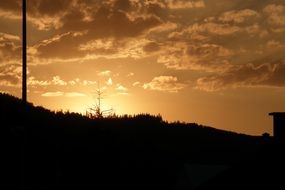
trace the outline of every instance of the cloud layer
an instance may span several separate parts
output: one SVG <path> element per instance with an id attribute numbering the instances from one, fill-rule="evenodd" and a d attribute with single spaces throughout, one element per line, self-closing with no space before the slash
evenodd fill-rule
<path id="1" fill-rule="evenodd" d="M 239 0 L 231 1 L 221 0 L 217 2 L 206 0 L 151 0 L 147 1 L 135 0 L 108 0 L 104 1 L 90 0 L 59 0 L 52 3 L 47 0 L 29 0 L 28 5 L 28 14 L 31 33 L 42 32 L 34 41 L 29 44 L 29 64 L 34 65 L 56 63 L 84 62 L 101 59 L 113 60 L 126 59 L 146 59 L 151 58 L 161 65 L 161 69 L 180 70 L 191 73 L 196 72 L 200 74 L 195 79 L 188 77 L 197 82 L 195 88 L 200 90 L 213 91 L 234 87 L 251 86 L 283 86 L 280 74 L 284 69 L 285 33 L 285 5 L 283 0 L 265 0 L 261 2 L 257 0 L 246 2 Z M 0 80 L 3 85 L 15 85 L 19 83 L 20 77 L 18 66 L 20 62 L 21 55 L 20 36 L 15 33 L 0 31 Z M 179 76 L 165 76 L 157 72 L 155 76 L 148 76 L 150 82 L 144 84 L 144 89 L 176 92 L 183 88 L 181 84 L 176 81 Z M 1 0 L 0 5 L 0 16 L 12 22 L 20 20 L 21 0 Z M 30 79 L 30 84 L 54 84 L 55 81 L 35 80 Z M 111 75 L 107 73 L 97 73 L 97 77 Z"/>

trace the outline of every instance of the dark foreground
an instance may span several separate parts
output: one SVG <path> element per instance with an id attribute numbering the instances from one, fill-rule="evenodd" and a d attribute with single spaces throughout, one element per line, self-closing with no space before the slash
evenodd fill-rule
<path id="1" fill-rule="evenodd" d="M 152 116 L 145 114 L 134 116 L 115 117 L 106 119 L 90 119 L 74 113 L 54 113 L 42 108 L 30 105 L 25 110 L 19 100 L 13 97 L 1 94 L 0 97 L 1 133 L 4 140 L 3 155 L 3 170 L 4 177 L 2 185 L 7 189 L 100 189 L 132 189 L 136 190 L 145 189 L 175 189 L 179 190 L 186 189 L 211 189 L 215 188 L 224 189 L 258 188 L 265 187 L 272 189 L 284 189 L 283 176 L 284 166 L 283 146 L 275 144 L 271 137 L 254 137 L 220 130 L 195 124 L 173 123 L 164 122 L 159 116 Z"/>

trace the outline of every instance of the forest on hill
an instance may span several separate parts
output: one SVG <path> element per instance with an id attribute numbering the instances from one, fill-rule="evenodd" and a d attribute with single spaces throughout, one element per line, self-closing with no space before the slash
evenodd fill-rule
<path id="1" fill-rule="evenodd" d="M 77 113 L 51 111 L 41 107 L 36 107 L 29 103 L 25 108 L 22 104 L 21 100 L 8 94 L 0 94 L 0 109 L 1 129 L 5 138 L 5 153 L 8 165 L 7 175 L 13 187 L 20 186 L 29 189 L 109 189 L 117 188 L 132 189 L 177 189 L 181 175 L 181 169 L 188 164 L 227 166 L 238 165 L 250 159 L 254 159 L 257 153 L 266 140 L 271 141 L 270 137 L 264 138 L 220 130 L 194 123 L 170 122 L 164 121 L 161 116 L 154 116 L 147 114 L 115 116 L 111 117 L 92 119 Z"/>

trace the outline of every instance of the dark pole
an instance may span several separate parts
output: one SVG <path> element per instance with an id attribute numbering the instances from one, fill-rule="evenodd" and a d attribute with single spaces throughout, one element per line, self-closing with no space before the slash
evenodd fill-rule
<path id="1" fill-rule="evenodd" d="M 23 104 L 26 104 L 27 102 L 27 40 L 26 29 L 27 31 L 26 24 L 26 0 L 22 0 L 22 100 Z"/>

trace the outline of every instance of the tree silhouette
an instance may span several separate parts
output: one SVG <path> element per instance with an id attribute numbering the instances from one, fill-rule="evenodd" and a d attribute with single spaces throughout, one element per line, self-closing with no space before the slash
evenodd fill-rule
<path id="1" fill-rule="evenodd" d="M 25 106 L 27 103 L 27 43 L 26 26 L 26 0 L 22 0 L 22 101 Z"/>
<path id="2" fill-rule="evenodd" d="M 108 116 L 109 114 L 109 116 L 113 114 L 113 109 L 111 108 L 112 109 L 102 110 L 101 107 L 101 102 L 103 98 L 103 92 L 100 88 L 98 84 L 98 89 L 96 90 L 97 98 L 96 104 L 90 108 L 86 111 L 86 116 L 90 118 L 102 118 L 107 115 Z"/>

